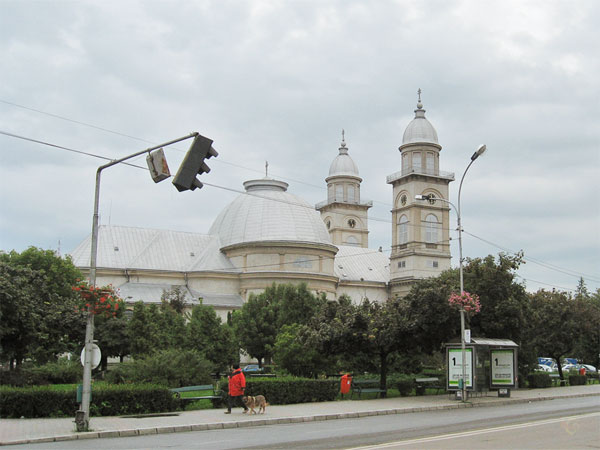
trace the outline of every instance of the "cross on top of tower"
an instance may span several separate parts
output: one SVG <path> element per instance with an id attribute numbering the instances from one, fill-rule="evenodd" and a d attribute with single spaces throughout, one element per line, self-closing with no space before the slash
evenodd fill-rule
<path id="1" fill-rule="evenodd" d="M 417 107 L 418 109 L 422 109 L 423 106 L 421 100 L 421 96 L 422 90 L 419 88 L 417 92 L 418 94 L 418 102 Z"/>

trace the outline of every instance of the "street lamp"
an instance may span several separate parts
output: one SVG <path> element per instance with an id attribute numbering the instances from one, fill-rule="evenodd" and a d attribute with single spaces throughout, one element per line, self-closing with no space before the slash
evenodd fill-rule
<path id="1" fill-rule="evenodd" d="M 454 204 L 447 200 L 435 197 L 432 194 L 428 195 L 416 195 L 415 200 L 438 200 L 450 204 L 454 209 L 457 215 L 457 223 L 459 247 L 459 264 L 460 288 L 461 296 L 464 291 L 463 265 L 462 244 L 461 208 L 461 193 L 463 181 L 468 170 L 476 159 L 486 151 L 486 145 L 480 145 L 471 157 L 471 160 L 463 173 L 459 186 L 458 197 L 458 209 Z M 463 402 L 466 401 L 466 396 L 467 392 L 466 387 L 466 357 L 465 334 L 465 314 L 464 307 L 461 307 L 460 311 L 461 325 L 461 342 L 462 364 L 462 387 L 461 398 Z"/>
<path id="2" fill-rule="evenodd" d="M 77 411 L 75 420 L 78 431 L 87 431 L 89 427 L 89 416 L 91 392 L 91 382 L 92 360 L 94 325 L 94 317 L 92 305 L 89 305 L 87 314 L 84 355 L 84 361 L 83 382 L 81 402 L 81 410 Z M 186 136 L 140 151 L 117 160 L 113 160 L 108 163 L 101 166 L 97 169 L 95 189 L 93 221 L 92 229 L 90 270 L 89 279 L 90 286 L 95 287 L 96 279 L 96 271 L 98 240 L 98 225 L 99 193 L 101 174 L 102 170 L 125 161 L 132 158 L 158 149 L 193 137 L 195 138 L 193 146 L 199 138 L 206 139 L 201 136 L 196 131 Z"/>

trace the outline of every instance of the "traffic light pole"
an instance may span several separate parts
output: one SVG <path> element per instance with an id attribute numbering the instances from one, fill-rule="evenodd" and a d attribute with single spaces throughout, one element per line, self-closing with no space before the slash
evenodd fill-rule
<path id="1" fill-rule="evenodd" d="M 84 358 L 83 385 L 81 402 L 81 410 L 77 411 L 75 419 L 78 431 L 88 431 L 89 427 L 89 415 L 90 409 L 91 387 L 92 355 L 94 328 L 94 317 L 92 305 L 89 305 L 87 313 Z M 91 248 L 91 254 L 89 280 L 90 286 L 95 287 L 96 281 L 96 277 L 98 238 L 99 217 L 98 213 L 99 207 L 99 197 L 101 174 L 102 170 L 120 163 L 145 153 L 149 153 L 154 150 L 174 144 L 193 137 L 197 137 L 199 133 L 195 132 L 186 136 L 149 148 L 110 162 L 101 166 L 97 170 L 96 177 L 93 218 Z"/>

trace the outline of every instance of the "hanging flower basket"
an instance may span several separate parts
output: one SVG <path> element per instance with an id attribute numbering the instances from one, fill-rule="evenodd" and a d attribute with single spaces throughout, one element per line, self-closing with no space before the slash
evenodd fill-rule
<path id="1" fill-rule="evenodd" d="M 80 300 L 79 310 L 83 312 L 90 312 L 95 315 L 106 317 L 116 317 L 118 311 L 122 306 L 123 300 L 117 294 L 111 285 L 102 287 L 98 287 L 90 286 L 87 281 L 78 281 L 78 284 L 71 289 L 79 294 Z"/>
<path id="2" fill-rule="evenodd" d="M 468 313 L 475 314 L 481 311 L 481 306 L 479 296 L 475 294 L 471 294 L 463 290 L 462 294 L 454 293 L 451 294 L 448 300 L 450 306 L 455 308 L 459 310 L 463 310 Z"/>

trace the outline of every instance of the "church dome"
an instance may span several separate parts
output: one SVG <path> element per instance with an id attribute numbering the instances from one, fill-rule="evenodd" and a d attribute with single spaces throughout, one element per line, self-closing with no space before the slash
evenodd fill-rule
<path id="1" fill-rule="evenodd" d="M 405 131 L 403 136 L 402 145 L 418 143 L 439 144 L 437 133 L 433 126 L 425 117 L 426 110 L 422 109 L 423 107 L 419 99 L 415 113 L 415 118 L 410 122 Z"/>
<path id="2" fill-rule="evenodd" d="M 303 199 L 287 192 L 288 183 L 268 178 L 243 182 L 247 193 L 241 194 L 222 211 L 216 219 L 209 231 L 209 235 L 219 235 L 222 247 L 245 243 L 258 242 L 281 241 L 332 245 L 327 229 L 318 212 Z"/>
<path id="3" fill-rule="evenodd" d="M 343 136 L 341 144 L 339 149 L 339 153 L 333 161 L 330 167 L 329 172 L 329 177 L 336 176 L 349 176 L 358 177 L 359 175 L 358 167 L 352 158 L 348 154 L 348 150 Z"/>

